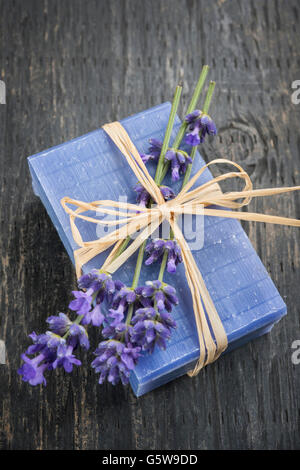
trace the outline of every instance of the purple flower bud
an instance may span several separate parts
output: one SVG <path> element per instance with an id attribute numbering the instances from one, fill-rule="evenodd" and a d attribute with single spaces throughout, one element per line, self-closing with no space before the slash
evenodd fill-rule
<path id="1" fill-rule="evenodd" d="M 103 314 L 102 313 L 100 304 L 96 304 L 94 308 L 85 314 L 81 322 L 83 325 L 87 325 L 91 323 L 94 326 L 101 326 L 105 318 Z"/>
<path id="2" fill-rule="evenodd" d="M 154 138 L 150 138 L 149 141 L 150 145 L 149 149 L 149 153 L 154 156 L 154 157 L 159 158 L 161 151 L 162 145 L 163 143 L 159 140 Z"/>
<path id="3" fill-rule="evenodd" d="M 202 143 L 200 138 L 199 137 L 199 129 L 195 127 L 194 131 L 192 131 L 186 134 L 185 141 L 186 144 L 195 147 Z"/>
<path id="4" fill-rule="evenodd" d="M 155 291 L 155 287 L 152 285 L 147 285 L 143 287 L 142 294 L 143 297 L 152 297 L 154 295 Z"/>
<path id="5" fill-rule="evenodd" d="M 149 150 L 149 154 L 141 154 L 141 157 L 144 163 L 146 163 L 151 160 L 152 161 L 157 161 L 159 158 L 161 152 L 162 142 L 154 138 L 150 138 L 152 139 L 149 139 L 150 145 Z"/>
<path id="6" fill-rule="evenodd" d="M 193 123 L 200 117 L 202 112 L 201 111 L 196 109 L 197 110 L 192 111 L 192 112 L 185 116 L 185 120 L 188 124 L 192 124 Z"/>
<path id="7" fill-rule="evenodd" d="M 176 272 L 176 268 L 178 264 L 182 262 L 181 250 L 179 246 L 175 240 L 168 240 L 156 239 L 151 242 L 146 248 L 146 252 L 149 256 L 145 262 L 146 265 L 150 265 L 157 261 L 161 262 L 166 249 L 168 252 L 167 267 L 167 271 L 171 273 Z"/>
<path id="8" fill-rule="evenodd" d="M 26 353 L 21 355 L 24 364 L 19 368 L 18 373 L 22 376 L 22 380 L 28 382 L 33 386 L 43 383 L 46 386 L 46 380 L 43 375 L 46 370 L 51 370 L 57 367 L 64 367 L 67 372 L 72 370 L 71 364 L 81 365 L 80 361 L 72 354 L 73 346 L 69 344 L 67 344 L 65 339 L 49 331 L 44 334 L 38 336 L 34 331 L 30 336 L 34 343 L 34 344 L 27 349 Z M 27 355 L 38 353 L 38 355 L 32 358 L 27 357 Z"/>
<path id="9" fill-rule="evenodd" d="M 163 283 L 159 280 L 155 280 L 153 281 L 147 281 L 145 286 L 139 290 L 140 294 L 139 301 L 143 306 L 143 308 L 154 307 L 160 313 L 164 311 L 171 312 L 174 305 L 178 305 L 178 300 L 175 288 L 165 283 Z M 142 299 L 144 298 L 148 299 L 148 303 L 143 304 Z"/>
<path id="10" fill-rule="evenodd" d="M 128 383 L 131 370 L 133 370 L 137 362 L 141 348 L 139 347 L 135 347 L 130 343 L 126 344 L 115 340 L 109 340 L 101 342 L 95 352 L 96 359 L 91 364 L 97 373 L 100 373 L 99 383 L 101 384 L 106 380 L 114 385 L 116 385 L 120 380 L 124 385 Z"/>
<path id="11" fill-rule="evenodd" d="M 53 369 L 57 368 L 58 367 L 62 367 L 64 368 L 66 372 L 70 373 L 73 369 L 73 365 L 77 365 L 79 366 L 81 365 L 81 361 L 76 358 L 73 354 L 73 348 L 71 345 L 65 346 L 67 345 L 60 345 L 57 350 L 57 357 L 55 361 L 54 361 L 52 365 Z"/>
<path id="12" fill-rule="evenodd" d="M 92 302 L 92 297 L 93 289 L 89 288 L 87 292 L 78 291 L 74 291 L 72 292 L 75 297 L 75 299 L 69 303 L 69 308 L 74 311 L 79 315 L 84 315 L 90 311 Z"/>
<path id="13" fill-rule="evenodd" d="M 211 135 L 217 135 L 217 129 L 211 117 L 204 113 L 203 114 L 200 110 L 196 110 L 186 116 L 185 119 L 188 124 L 188 131 L 186 135 L 185 141 L 188 145 L 195 146 L 199 145 L 199 143 L 203 143 L 205 139 L 206 134 Z"/>
<path id="14" fill-rule="evenodd" d="M 87 350 L 89 349 L 89 342 L 87 333 L 84 327 L 75 323 L 73 323 L 69 330 L 70 335 L 67 339 L 67 343 L 73 347 L 73 349 L 76 349 L 79 345 Z"/>
<path id="15" fill-rule="evenodd" d="M 171 163 L 172 177 L 172 181 L 178 181 L 179 177 L 184 174 L 187 168 L 188 164 L 188 163 L 192 163 L 192 159 L 191 158 L 185 151 L 181 150 L 175 150 L 171 149 L 166 152 L 165 159 Z"/>
<path id="16" fill-rule="evenodd" d="M 146 207 L 148 204 L 150 200 L 150 195 L 143 186 L 139 183 L 134 187 L 134 190 L 137 194 L 136 200 L 138 204 L 142 207 Z"/>
<path id="17" fill-rule="evenodd" d="M 130 335 L 132 343 L 141 347 L 145 351 L 152 353 L 156 345 L 165 350 L 167 340 L 170 339 L 172 329 L 176 327 L 176 323 L 167 312 L 160 313 L 157 308 L 144 308 L 138 309 L 132 319 L 133 326 L 130 332 Z"/>
<path id="18" fill-rule="evenodd" d="M 63 313 L 59 313 L 59 315 L 57 316 L 51 316 L 46 319 L 46 323 L 47 321 L 51 330 L 52 331 L 58 335 L 62 336 L 67 332 L 69 328 L 72 323 L 68 317 Z"/>
<path id="19" fill-rule="evenodd" d="M 102 303 L 106 299 L 108 300 L 111 295 L 115 292 L 115 284 L 111 277 L 111 275 L 96 269 L 92 269 L 88 274 L 85 274 L 78 279 L 78 285 L 80 289 L 89 289 L 89 293 L 96 294 L 96 299 L 97 303 Z"/>
<path id="20" fill-rule="evenodd" d="M 160 188 L 162 194 L 165 200 L 173 199 L 175 196 L 175 194 L 171 188 L 167 186 L 163 185 L 161 185 Z"/>
<path id="21" fill-rule="evenodd" d="M 24 363 L 18 370 L 18 374 L 21 375 L 23 381 L 28 382 L 33 386 L 37 385 L 42 384 L 46 385 L 46 380 L 42 373 L 48 368 L 47 363 L 41 363 L 44 359 L 43 353 L 32 359 L 28 358 L 25 354 L 22 354 L 21 357 Z"/>
<path id="22" fill-rule="evenodd" d="M 142 207 L 147 207 L 150 201 L 151 197 L 150 195 L 143 186 L 139 183 L 134 187 L 134 190 L 137 194 L 136 202 Z M 175 195 L 173 191 L 170 187 L 163 185 L 160 188 L 162 194 L 165 200 L 167 200 L 171 199 L 175 197 Z"/>

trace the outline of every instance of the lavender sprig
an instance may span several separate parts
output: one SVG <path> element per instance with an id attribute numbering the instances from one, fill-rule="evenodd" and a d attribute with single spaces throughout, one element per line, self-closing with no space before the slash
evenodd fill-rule
<path id="1" fill-rule="evenodd" d="M 205 100 L 203 108 L 203 111 L 206 115 L 208 113 L 212 98 L 215 86 L 215 82 L 211 81 L 209 85 L 208 91 Z M 187 170 L 186 170 L 182 185 L 182 189 L 185 186 L 190 178 L 192 167 L 193 162 L 197 151 L 197 147 L 196 146 L 192 148 L 190 156 L 192 161 L 192 163 L 188 165 Z"/>
<path id="2" fill-rule="evenodd" d="M 208 73 L 209 67 L 208 65 L 204 65 L 202 69 L 195 89 L 187 109 L 186 114 L 191 113 L 196 107 Z M 182 121 L 182 123 L 176 137 L 172 146 L 173 149 L 177 149 L 179 148 L 186 131 L 187 126 L 187 122 Z M 170 163 L 166 162 L 162 170 L 160 177 L 159 184 L 163 181 L 168 171 Z"/>
<path id="3" fill-rule="evenodd" d="M 187 115 L 192 113 L 197 104 L 208 70 L 208 66 L 204 66 L 200 75 L 197 85 L 190 103 L 187 110 Z M 186 185 L 189 179 L 191 174 L 192 166 L 197 150 L 197 146 L 193 146 L 191 152 L 190 157 L 191 161 L 188 165 L 186 169 L 181 189 Z M 215 86 L 215 82 L 211 81 L 206 95 L 205 100 L 203 107 L 203 112 L 206 116 L 208 113 L 214 90 Z M 188 121 L 184 120 L 181 126 L 174 143 L 172 148 L 179 148 L 188 124 Z M 164 249 L 164 253 L 162 257 L 161 265 L 159 275 L 159 280 L 162 281 L 167 264 L 169 253 L 168 255 L 168 250 Z M 162 182 L 168 170 L 167 164 L 162 172 Z M 170 229 L 170 236 L 172 239 L 172 232 Z"/>
<path id="4" fill-rule="evenodd" d="M 130 374 L 137 363 L 141 350 L 152 352 L 156 345 L 164 349 L 176 324 L 171 315 L 172 308 L 179 303 L 175 289 L 163 281 L 165 269 L 175 273 L 177 264 L 182 261 L 180 250 L 176 242 L 172 240 L 156 240 L 147 247 L 148 258 L 146 264 L 151 264 L 156 261 L 161 261 L 158 279 L 154 281 L 147 281 L 145 286 L 138 287 L 138 283 L 144 256 L 146 241 L 140 247 L 131 288 L 125 286 L 119 281 L 113 281 L 110 275 L 100 270 L 94 270 L 78 279 L 79 291 L 73 291 L 74 298 L 68 306 L 78 315 L 74 322 L 64 313 L 48 317 L 49 331 L 38 336 L 34 331 L 30 336 L 33 342 L 22 356 L 23 364 L 18 371 L 23 380 L 33 385 L 46 384 L 44 373 L 57 368 L 63 368 L 68 373 L 72 371 L 74 365 L 82 365 L 74 353 L 79 346 L 89 350 L 89 342 L 87 332 L 83 325 L 92 325 L 101 328 L 105 340 L 99 343 L 92 366 L 100 375 L 99 384 L 107 380 L 115 385 L 120 381 L 124 384 L 128 383 Z M 158 159 L 155 177 L 155 181 L 160 187 L 165 200 L 175 196 L 171 188 L 161 184 L 170 164 L 172 165 L 172 181 L 179 180 L 179 175 L 185 173 L 182 188 L 189 179 L 192 164 L 197 148 L 193 147 L 190 157 L 183 150 L 178 150 L 187 127 L 191 122 L 191 117 L 182 123 L 172 148 L 168 147 L 182 88 L 177 86 L 163 143 L 151 139 L 150 154 L 142 156 L 144 162 Z M 213 124 L 206 118 L 214 87 L 211 82 L 206 98 L 203 110 L 204 116 L 194 113 L 193 118 L 197 119 L 202 118 L 203 122 L 197 124 L 202 133 L 211 131 L 207 126 Z M 187 112 L 188 115 L 194 110 L 209 68 L 205 66 L 202 71 Z M 150 196 L 143 193 L 143 188 L 138 188 L 139 203 L 146 206 L 151 204 Z M 115 256 L 119 256 L 129 243 L 129 239 L 125 239 Z"/>
<path id="5" fill-rule="evenodd" d="M 78 323 L 87 324 L 91 323 L 95 326 L 100 326 L 104 320 L 104 316 L 99 306 L 105 301 L 110 301 L 115 289 L 115 284 L 109 274 L 97 270 L 93 270 L 88 274 L 83 276 L 79 279 L 78 284 L 79 288 L 88 290 L 73 291 L 74 299 L 69 303 L 69 308 L 77 313 L 78 317 L 73 323 L 65 313 L 59 313 L 58 316 L 51 316 L 47 318 L 50 330 L 43 334 L 38 335 L 34 332 L 29 335 L 33 342 L 21 357 L 24 362 L 18 371 L 24 381 L 28 382 L 32 385 L 37 385 L 42 383 L 46 386 L 46 380 L 44 376 L 45 371 L 55 369 L 61 367 L 68 373 L 72 371 L 74 365 L 81 365 L 80 359 L 75 358 L 74 351 L 80 346 L 88 350 L 90 346 L 86 329 Z M 35 356 L 31 358 L 27 356 Z"/>
<path id="6" fill-rule="evenodd" d="M 165 156 L 168 149 L 175 118 L 177 111 L 179 103 L 182 90 L 182 86 L 177 86 L 175 92 L 173 100 L 170 114 L 165 134 L 158 163 L 157 166 L 154 181 L 159 184 L 161 180 L 161 174 L 164 163 Z"/>
<path id="7" fill-rule="evenodd" d="M 179 246 L 175 240 L 155 239 L 148 244 L 145 251 L 149 256 L 145 263 L 146 265 L 150 265 L 158 261 L 162 263 L 165 256 L 166 258 L 167 271 L 170 273 L 175 273 L 177 265 L 182 262 L 181 250 Z"/>

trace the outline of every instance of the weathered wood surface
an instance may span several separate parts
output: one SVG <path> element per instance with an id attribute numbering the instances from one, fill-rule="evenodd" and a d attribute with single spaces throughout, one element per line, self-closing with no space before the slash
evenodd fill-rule
<path id="1" fill-rule="evenodd" d="M 31 388 L 20 380 L 16 373 L 20 354 L 27 343 L 26 335 L 33 330 L 42 331 L 46 316 L 65 309 L 66 294 L 75 284 L 74 270 L 42 205 L 32 192 L 26 159 L 29 155 L 92 130 L 104 123 L 136 112 L 170 99 L 178 80 L 184 80 L 184 98 L 189 97 L 203 63 L 211 64 L 210 77 L 217 81 L 217 90 L 211 110 L 220 130 L 218 137 L 205 145 L 202 152 L 206 159 L 223 155 L 243 164 L 251 174 L 256 187 L 300 184 L 300 169 L 299 105 L 291 104 L 292 82 L 300 78 L 299 31 L 300 8 L 297 0 L 260 1 L 132 0 L 81 0 L 27 0 L 0 1 L 0 79 L 5 82 L 7 91 L 6 105 L 0 105 L 1 210 L 1 296 L 0 339 L 5 341 L 7 352 L 6 365 L 0 365 L 0 449 L 300 449 L 300 365 L 291 364 L 292 342 L 300 338 L 299 262 L 299 233 L 296 229 L 252 224 L 245 226 L 254 245 L 288 305 L 288 316 L 275 327 L 270 334 L 226 356 L 200 373 L 197 378 L 183 377 L 137 400 L 129 388 L 98 386 L 93 371 L 86 366 L 69 377 L 61 371 L 55 373 L 46 388 Z M 300 217 L 299 194 L 254 201 L 251 209 Z"/>

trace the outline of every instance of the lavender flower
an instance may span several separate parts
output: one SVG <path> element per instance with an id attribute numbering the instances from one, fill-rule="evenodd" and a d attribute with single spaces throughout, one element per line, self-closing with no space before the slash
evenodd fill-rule
<path id="1" fill-rule="evenodd" d="M 127 330 L 127 326 L 123 321 L 129 306 L 135 303 L 137 299 L 137 294 L 133 289 L 123 286 L 115 295 L 110 308 L 108 316 L 106 317 L 105 326 L 102 331 L 103 336 L 106 338 L 119 338 L 121 333 L 125 334 Z"/>
<path id="2" fill-rule="evenodd" d="M 204 142 L 206 134 L 211 135 L 217 135 L 217 129 L 211 117 L 204 113 L 200 110 L 195 110 L 186 116 L 185 120 L 188 124 L 188 132 L 186 135 L 185 141 L 188 145 L 195 146 L 199 145 L 199 144 Z"/>
<path id="3" fill-rule="evenodd" d="M 34 344 L 30 346 L 25 353 L 20 356 L 25 363 L 19 368 L 18 372 L 21 376 L 23 381 L 28 382 L 33 386 L 40 384 L 46 385 L 46 380 L 43 374 L 47 370 L 51 370 L 57 367 L 63 367 L 68 372 L 72 371 L 73 365 L 71 364 L 81 365 L 81 363 L 73 354 L 73 347 L 71 344 L 67 345 L 66 340 L 51 332 L 48 331 L 44 334 L 38 335 L 34 332 L 29 335 L 33 341 Z M 38 353 L 36 357 L 30 358 L 27 356 Z"/>
<path id="4" fill-rule="evenodd" d="M 102 335 L 104 338 L 113 339 L 120 339 L 122 336 L 122 334 L 126 334 L 127 332 L 128 327 L 124 321 L 123 320 L 124 316 L 125 315 L 114 312 L 111 308 L 110 310 L 110 314 L 108 314 L 106 325 L 103 329 L 102 331 Z"/>
<path id="5" fill-rule="evenodd" d="M 133 370 L 137 362 L 141 348 L 139 347 L 134 347 L 131 343 L 125 344 L 119 341 L 113 340 L 108 340 L 103 342 L 99 343 L 98 347 L 95 352 L 96 358 L 91 364 L 97 373 L 100 373 L 99 383 L 102 384 L 106 379 L 114 385 L 115 385 L 121 380 L 122 384 L 124 385 L 128 384 L 131 371 Z"/>
<path id="6" fill-rule="evenodd" d="M 91 323 L 92 323 L 93 326 L 100 326 L 103 324 L 105 317 L 102 312 L 101 309 L 100 303 L 96 303 L 96 304 L 92 309 L 86 313 L 81 321 L 82 324 L 87 325 Z"/>
<path id="7" fill-rule="evenodd" d="M 163 196 L 165 200 L 173 199 L 175 197 L 175 193 L 173 191 L 170 187 L 164 185 L 160 185 L 160 189 Z"/>
<path id="8" fill-rule="evenodd" d="M 76 311 L 80 315 L 84 315 L 81 323 L 85 325 L 90 324 L 90 323 L 95 326 L 101 326 L 105 317 L 102 312 L 100 304 L 102 304 L 105 300 L 110 302 L 116 289 L 115 283 L 112 279 L 110 274 L 101 271 L 94 268 L 92 271 L 80 277 L 78 281 L 78 285 L 80 289 L 87 289 L 87 292 L 77 291 L 72 292 L 76 298 L 70 303 L 69 308 Z"/>
<path id="9" fill-rule="evenodd" d="M 144 163 L 147 163 L 149 160 L 156 161 L 158 160 L 160 155 L 162 146 L 162 142 L 154 138 L 150 138 L 152 139 L 149 139 L 150 145 L 148 154 L 141 154 L 141 157 Z"/>
<path id="10" fill-rule="evenodd" d="M 179 180 L 180 175 L 183 175 L 186 171 L 188 164 L 192 164 L 192 160 L 191 158 L 185 151 L 181 150 L 176 150 L 171 148 L 166 152 L 165 159 L 171 163 L 172 179 L 175 182 Z"/>
<path id="11" fill-rule="evenodd" d="M 74 349 L 79 345 L 85 348 L 85 349 L 89 349 L 89 342 L 87 333 L 84 327 L 74 322 L 74 323 L 63 313 L 59 313 L 59 315 L 50 317 L 46 320 L 49 324 L 50 328 L 57 337 L 67 335 L 67 343 L 72 345 Z M 92 314 L 92 310 L 89 314 Z M 85 315 L 83 319 L 85 319 Z"/>
<path id="12" fill-rule="evenodd" d="M 49 326 L 53 333 L 62 336 L 67 333 L 67 332 L 72 324 L 71 320 L 69 319 L 67 315 L 61 312 L 58 316 L 51 316 L 46 319 L 46 322 L 49 323 Z"/>
<path id="13" fill-rule="evenodd" d="M 181 250 L 179 246 L 175 240 L 171 240 L 155 239 L 147 246 L 145 251 L 149 256 L 145 262 L 146 265 L 150 265 L 157 261 L 161 261 L 163 257 L 165 250 L 169 251 L 168 252 L 167 265 L 167 270 L 170 274 L 176 272 L 176 266 L 182 262 Z"/>
<path id="14" fill-rule="evenodd" d="M 60 344 L 65 344 L 65 340 L 58 335 L 50 331 L 46 331 L 46 333 L 38 335 L 33 331 L 29 336 L 32 340 L 33 344 L 28 347 L 25 353 L 31 355 L 37 353 L 42 352 L 49 358 L 53 358 L 57 349 Z"/>
<path id="15" fill-rule="evenodd" d="M 66 372 L 70 373 L 73 369 L 73 365 L 77 365 L 79 366 L 81 365 L 81 361 L 76 358 L 73 354 L 73 348 L 70 344 L 69 346 L 64 345 L 60 345 L 57 349 L 57 356 L 55 360 L 52 364 L 52 368 L 54 369 L 58 367 L 62 367 L 64 368 Z"/>
<path id="16" fill-rule="evenodd" d="M 142 297 L 148 298 L 151 301 L 152 305 L 156 307 L 159 312 L 166 310 L 171 313 L 173 306 L 178 305 L 178 300 L 175 288 L 165 283 L 158 280 L 153 281 L 147 281 L 141 292 Z"/>
<path id="17" fill-rule="evenodd" d="M 150 195 L 144 187 L 139 183 L 133 188 L 136 193 L 137 193 L 136 200 L 138 204 L 142 207 L 147 207 L 151 197 Z"/>
<path id="18" fill-rule="evenodd" d="M 115 291 L 115 283 L 112 279 L 111 275 L 100 270 L 94 269 L 88 273 L 81 276 L 78 281 L 78 285 L 79 289 L 85 289 L 92 290 L 92 293 L 97 293 L 96 298 L 96 303 L 101 303 L 105 300 L 110 300 L 111 296 Z"/>
<path id="19" fill-rule="evenodd" d="M 129 305 L 135 302 L 137 297 L 135 291 L 131 288 L 129 288 L 125 286 L 123 286 L 115 295 L 112 301 L 112 309 L 109 310 L 115 312 L 124 316 L 124 314 L 127 309 Z"/>
<path id="20" fill-rule="evenodd" d="M 151 197 L 150 195 L 140 183 L 138 183 L 134 188 L 134 190 L 137 194 L 137 203 L 142 207 L 146 207 L 150 201 Z M 162 194 L 165 200 L 167 200 L 171 199 L 175 197 L 175 194 L 171 188 L 167 186 L 161 184 L 160 189 Z"/>
<path id="21" fill-rule="evenodd" d="M 88 335 L 84 327 L 75 323 L 72 323 L 71 327 L 69 329 L 69 335 L 67 339 L 67 343 L 73 347 L 73 349 L 76 349 L 79 345 L 85 349 L 88 350 L 90 346 L 89 342 Z"/>
<path id="22" fill-rule="evenodd" d="M 68 316 L 62 312 L 55 316 L 48 317 L 47 321 L 51 330 L 38 336 L 34 331 L 30 336 L 33 342 L 22 356 L 23 362 L 18 371 L 24 381 L 28 382 L 32 385 L 42 384 L 46 385 L 44 374 L 46 370 L 51 370 L 61 367 L 70 373 L 75 365 L 81 365 L 80 360 L 75 357 L 74 352 L 79 346 L 89 350 L 89 340 L 86 330 L 83 325 L 91 324 L 98 327 L 104 324 L 103 333 L 122 345 L 122 353 L 119 365 L 113 367 L 111 358 L 105 366 L 111 368 L 109 381 L 116 382 L 118 378 L 125 384 L 129 369 L 134 367 L 134 363 L 137 359 L 140 348 L 133 348 L 129 341 L 129 330 L 133 327 L 123 321 L 129 305 L 134 304 L 138 297 L 134 290 L 126 287 L 122 282 L 112 280 L 110 274 L 94 269 L 90 273 L 82 275 L 78 282 L 79 288 L 87 291 L 73 291 L 74 299 L 69 303 L 69 308 L 78 314 L 77 320 L 73 323 Z M 103 301 L 110 307 L 108 316 L 104 314 L 101 309 Z M 30 354 L 36 357 L 29 358 Z"/>
<path id="23" fill-rule="evenodd" d="M 72 291 L 73 295 L 76 296 L 74 300 L 70 302 L 69 307 L 71 310 L 75 311 L 79 315 L 84 315 L 88 313 L 90 311 L 93 298 L 92 299 L 93 290 L 94 289 L 90 288 L 86 291 L 88 292 L 78 291 Z"/>
<path id="24" fill-rule="evenodd" d="M 170 339 L 171 335 L 172 329 L 176 328 L 176 323 L 168 312 L 158 312 L 154 307 L 149 307 L 147 308 L 141 308 L 136 311 L 132 319 L 133 328 L 131 330 L 131 340 L 133 344 L 141 347 L 145 351 L 152 353 L 156 345 L 162 349 L 166 349 L 166 342 Z"/>
<path id="25" fill-rule="evenodd" d="M 41 362 L 44 360 L 44 356 L 45 355 L 41 354 L 32 359 L 28 358 L 25 353 L 20 356 L 25 363 L 18 369 L 18 374 L 21 375 L 23 381 L 28 382 L 33 386 L 37 385 L 42 384 L 46 385 L 46 380 L 44 376 L 44 372 L 48 367 L 47 362 Z"/>

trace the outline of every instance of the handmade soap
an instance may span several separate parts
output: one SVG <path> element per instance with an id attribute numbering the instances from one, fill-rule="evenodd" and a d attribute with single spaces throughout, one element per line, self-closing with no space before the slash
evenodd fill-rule
<path id="1" fill-rule="evenodd" d="M 286 312 L 286 306 L 251 244 L 240 223 L 236 220 L 226 218 L 204 217 L 204 243 L 202 248 L 193 251 L 193 255 L 198 265 L 227 333 L 229 346 L 227 352 L 269 331 L 274 323 L 278 321 Z M 120 152 L 101 128 L 85 135 L 32 156 L 28 159 L 34 191 L 40 198 L 53 222 L 70 257 L 73 261 L 73 250 L 78 248 L 73 239 L 68 216 L 60 204 L 61 198 L 65 196 L 84 201 L 91 201 L 105 199 L 117 200 L 127 198 L 129 202 L 135 202 L 135 194 L 132 188 L 136 183 L 136 178 Z M 199 355 L 199 345 L 195 324 L 190 293 L 185 279 L 184 268 L 180 264 L 175 275 L 166 274 L 165 280 L 173 285 L 177 290 L 179 298 L 179 306 L 173 310 L 174 317 L 178 325 L 165 351 L 157 350 L 151 355 L 146 355 L 141 358 L 131 376 L 131 384 L 135 394 L 139 396 L 183 374 L 192 368 Z M 148 139 L 152 137 L 162 140 L 167 123 L 171 107 L 170 103 L 165 103 L 120 121 L 141 154 L 146 153 L 149 145 Z M 104 234 L 99 230 L 99 226 L 80 220 L 78 225 L 84 240 L 92 240 Z M 113 276 L 130 285 L 132 279 L 136 258 L 136 254 Z M 154 265 L 142 270 L 141 283 L 158 277 L 158 267 Z M 106 252 L 93 259 L 84 267 L 84 271 L 101 266 L 108 253 Z M 193 173 L 205 164 L 198 153 L 193 168 Z M 206 169 L 198 183 L 202 183 L 211 178 L 210 172 Z M 176 117 L 172 138 L 174 138 L 181 121 Z"/>

